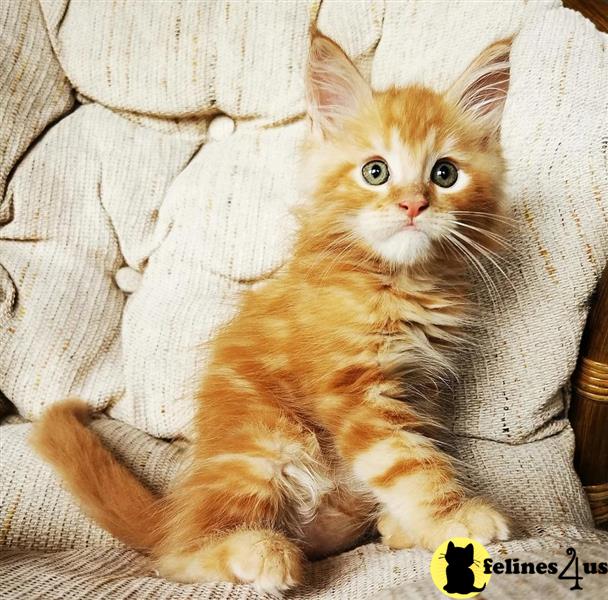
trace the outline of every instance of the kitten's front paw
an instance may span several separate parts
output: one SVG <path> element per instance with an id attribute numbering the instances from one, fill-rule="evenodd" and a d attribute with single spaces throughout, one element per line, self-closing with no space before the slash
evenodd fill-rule
<path id="1" fill-rule="evenodd" d="M 445 540 L 455 537 L 464 537 L 476 540 L 483 545 L 495 540 L 507 540 L 509 535 L 509 528 L 507 520 L 501 513 L 483 499 L 479 498 L 471 498 L 463 501 L 458 508 L 447 514 L 436 518 L 431 523 L 428 532 L 422 534 L 422 545 L 433 551 Z"/>
<path id="2" fill-rule="evenodd" d="M 414 522 L 409 523 L 401 518 L 386 512 L 379 517 L 377 524 L 377 528 L 382 537 L 382 542 L 390 547 L 400 549 L 418 546 L 433 551 L 446 540 L 456 537 L 464 537 L 476 540 L 483 544 L 496 540 L 504 540 L 509 538 L 509 527 L 506 518 L 487 502 L 480 498 L 464 499 L 459 506 L 446 514 L 438 515 L 429 515 Z"/>

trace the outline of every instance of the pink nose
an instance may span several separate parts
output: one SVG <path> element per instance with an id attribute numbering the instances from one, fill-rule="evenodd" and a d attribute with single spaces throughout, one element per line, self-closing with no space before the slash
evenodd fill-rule
<path id="1" fill-rule="evenodd" d="M 420 194 L 416 194 L 416 195 L 408 197 L 401 201 L 398 205 L 406 211 L 408 216 L 412 219 L 416 217 L 429 206 L 429 202 L 425 197 Z"/>

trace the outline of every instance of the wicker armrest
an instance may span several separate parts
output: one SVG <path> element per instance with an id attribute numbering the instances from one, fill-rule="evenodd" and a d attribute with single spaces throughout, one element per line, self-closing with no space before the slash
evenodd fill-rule
<path id="1" fill-rule="evenodd" d="M 564 6 L 581 12 L 585 17 L 589 19 L 595 24 L 599 31 L 608 32 L 608 13 L 606 10 L 606 0 L 563 0 L 563 4 Z"/>
<path id="2" fill-rule="evenodd" d="M 580 349 L 578 365 L 573 377 L 573 397 L 570 412 L 570 418 L 576 438 L 575 466 L 586 490 L 597 526 L 608 529 L 608 266 L 600 282 L 588 321 Z M 577 10 L 592 21 L 600 31 L 608 32 L 608 17 L 605 0 L 564 0 L 564 6 Z"/>
<path id="3" fill-rule="evenodd" d="M 608 528 L 608 268 L 606 268 L 600 281 L 589 316 L 581 345 L 578 364 L 573 377 L 573 396 L 570 412 L 570 419 L 576 436 L 575 466 L 587 493 L 597 527 Z"/>

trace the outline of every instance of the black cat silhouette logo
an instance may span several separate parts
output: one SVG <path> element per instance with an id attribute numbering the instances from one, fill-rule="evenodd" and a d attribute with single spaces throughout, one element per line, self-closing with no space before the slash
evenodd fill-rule
<path id="1" fill-rule="evenodd" d="M 447 562 L 446 571 L 447 582 L 443 589 L 450 594 L 468 594 L 472 592 L 482 592 L 485 588 L 485 582 L 481 588 L 474 587 L 475 575 L 471 568 L 474 563 L 474 547 L 472 543 L 463 548 L 455 546 L 450 540 L 444 557 Z"/>
<path id="2" fill-rule="evenodd" d="M 453 538 L 443 543 L 436 551 L 431 562 L 431 575 L 436 586 L 447 596 L 454 598 L 467 598 L 474 597 L 485 589 L 490 578 L 489 574 L 485 573 L 483 567 L 483 562 L 489 555 L 486 549 L 478 542 L 465 538 Z"/>

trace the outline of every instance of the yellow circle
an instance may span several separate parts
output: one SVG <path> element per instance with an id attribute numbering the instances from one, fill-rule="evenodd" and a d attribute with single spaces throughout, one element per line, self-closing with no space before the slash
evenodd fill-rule
<path id="1" fill-rule="evenodd" d="M 491 573 L 485 574 L 484 569 L 484 560 L 491 557 L 483 545 L 476 541 L 468 538 L 455 537 L 447 540 L 438 547 L 434 553 L 430 565 L 430 571 L 432 579 L 437 588 L 445 595 L 451 598 L 471 598 L 476 596 L 485 589 L 491 577 Z"/>

